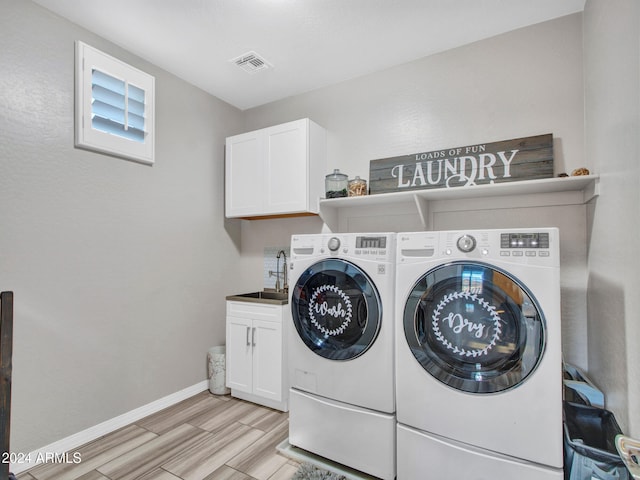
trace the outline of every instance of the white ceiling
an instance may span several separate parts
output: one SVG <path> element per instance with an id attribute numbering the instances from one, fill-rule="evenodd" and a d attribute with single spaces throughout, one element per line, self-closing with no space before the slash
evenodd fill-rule
<path id="1" fill-rule="evenodd" d="M 243 110 L 353 78 L 502 33 L 583 10 L 586 0 L 103 0 L 33 0 L 39 4 Z M 272 68 L 249 74 L 229 61 L 249 51 L 255 51 L 271 64 Z"/>

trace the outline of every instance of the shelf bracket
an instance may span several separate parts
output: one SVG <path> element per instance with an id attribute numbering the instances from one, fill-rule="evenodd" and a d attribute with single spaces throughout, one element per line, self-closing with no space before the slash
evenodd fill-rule
<path id="1" fill-rule="evenodd" d="M 430 206 L 429 205 L 429 201 L 425 198 L 419 195 L 414 195 L 414 199 L 419 216 L 422 224 L 425 230 L 431 230 L 432 226 Z"/>
<path id="2" fill-rule="evenodd" d="M 583 201 L 585 204 L 589 202 L 600 195 L 600 180 L 598 176 L 590 182 L 586 185 L 583 191 Z"/>
<path id="3" fill-rule="evenodd" d="M 335 208 L 323 207 L 322 204 L 319 208 L 319 216 L 323 221 L 329 232 L 335 232 L 339 231 L 339 214 L 338 209 Z"/>

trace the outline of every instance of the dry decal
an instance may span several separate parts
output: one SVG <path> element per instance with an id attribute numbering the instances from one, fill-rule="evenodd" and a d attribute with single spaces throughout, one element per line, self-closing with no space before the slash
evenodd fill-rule
<path id="1" fill-rule="evenodd" d="M 432 315 L 432 329 L 435 339 L 453 353 L 465 358 L 475 358 L 487 355 L 500 339 L 502 332 L 502 321 L 494 306 L 475 293 L 470 291 L 454 292 L 444 296 L 438 304 Z M 484 348 L 472 348 L 481 346 Z"/>
<path id="2" fill-rule="evenodd" d="M 311 322 L 317 329 L 327 336 L 336 336 L 344 333 L 352 319 L 352 305 L 348 296 L 338 287 L 334 285 L 323 285 L 314 290 L 309 303 L 308 309 Z M 337 327 L 333 327 L 337 322 Z M 333 326 L 328 328 L 329 324 Z"/>

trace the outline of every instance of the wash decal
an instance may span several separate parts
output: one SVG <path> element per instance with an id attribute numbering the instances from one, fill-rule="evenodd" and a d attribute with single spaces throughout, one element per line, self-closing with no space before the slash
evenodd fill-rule
<path id="1" fill-rule="evenodd" d="M 431 329 L 436 340 L 444 347 L 465 360 L 486 356 L 500 340 L 502 333 L 502 320 L 495 307 L 477 293 L 472 291 L 466 290 L 453 292 L 443 296 L 432 313 L 431 322 Z"/>
<path id="2" fill-rule="evenodd" d="M 313 290 L 308 306 L 309 317 L 313 325 L 326 336 L 334 337 L 343 334 L 345 332 L 352 320 L 353 311 L 352 304 L 347 294 L 335 285 L 322 285 Z"/>
<path id="3" fill-rule="evenodd" d="M 552 133 L 538 136 L 449 148 L 370 161 L 370 193 L 374 194 L 412 190 L 442 188 L 464 187 L 513 181 L 553 177 L 553 142 Z"/>

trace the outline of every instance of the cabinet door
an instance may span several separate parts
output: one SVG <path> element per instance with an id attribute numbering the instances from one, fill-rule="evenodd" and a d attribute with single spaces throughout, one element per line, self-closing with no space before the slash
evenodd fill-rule
<path id="1" fill-rule="evenodd" d="M 263 211 L 264 197 L 264 164 L 265 160 L 264 149 L 264 132 L 256 131 L 227 138 L 226 143 L 225 174 L 225 213 L 227 217 L 256 215 Z"/>
<path id="2" fill-rule="evenodd" d="M 266 192 L 265 213 L 271 214 L 301 212 L 308 210 L 308 139 L 309 123 L 306 118 L 265 129 L 266 135 L 266 159 L 265 163 L 266 185 Z"/>
<path id="3" fill-rule="evenodd" d="M 227 359 L 226 386 L 243 392 L 252 393 L 253 384 L 252 377 L 253 364 L 252 325 L 252 321 L 248 319 L 233 317 L 227 317 L 226 348 Z"/>
<path id="4" fill-rule="evenodd" d="M 253 320 L 254 333 L 253 358 L 253 386 L 254 394 L 280 402 L 282 395 L 282 327 L 281 323 L 258 320 Z"/>

